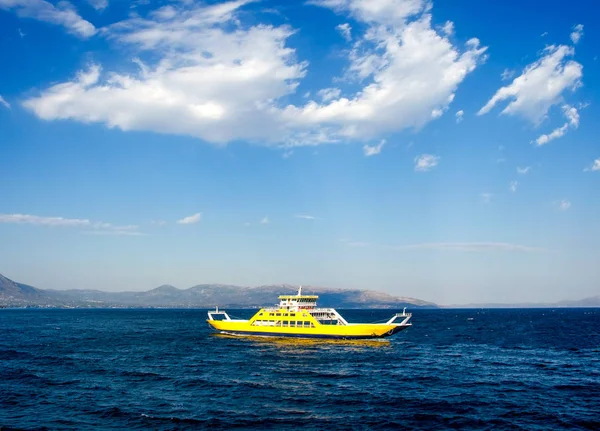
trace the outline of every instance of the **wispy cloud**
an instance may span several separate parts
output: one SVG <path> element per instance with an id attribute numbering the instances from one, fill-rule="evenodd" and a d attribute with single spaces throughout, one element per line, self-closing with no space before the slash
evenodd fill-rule
<path id="1" fill-rule="evenodd" d="M 536 252 L 545 251 L 545 249 L 539 247 L 535 247 L 518 244 L 499 242 L 453 242 L 443 243 L 423 243 L 392 247 L 397 250 L 438 250 L 461 251 L 479 252 L 494 251 L 508 251 L 531 252 Z"/>
<path id="2" fill-rule="evenodd" d="M 351 33 L 351 28 L 350 24 L 346 23 L 342 23 L 344 24 L 339 24 L 336 28 L 340 33 L 345 40 L 350 42 L 352 38 Z"/>
<path id="3" fill-rule="evenodd" d="M 462 110 L 458 110 L 455 115 L 457 125 L 463 121 L 464 111 Z"/>
<path id="4" fill-rule="evenodd" d="M 485 192 L 480 194 L 481 200 L 482 198 L 483 203 L 487 204 L 490 203 L 493 196 L 493 194 L 488 192 Z"/>
<path id="5" fill-rule="evenodd" d="M 294 218 L 302 219 L 307 220 L 314 220 L 319 219 L 316 217 L 311 215 L 305 214 L 296 214 L 298 215 L 294 215 Z"/>
<path id="6" fill-rule="evenodd" d="M 565 199 L 561 199 L 563 200 L 555 201 L 555 203 L 554 204 L 558 210 L 563 211 L 567 211 L 571 206 L 571 202 Z"/>
<path id="7" fill-rule="evenodd" d="M 270 224 L 270 220 L 269 220 L 268 216 L 263 217 L 260 221 L 260 224 Z"/>
<path id="8" fill-rule="evenodd" d="M 531 169 L 530 165 L 525 167 L 517 167 L 517 173 L 523 175 L 528 173 Z"/>
<path id="9" fill-rule="evenodd" d="M 156 226 L 160 226 L 161 227 L 167 225 L 167 222 L 163 220 L 154 220 L 150 222 L 152 223 L 151 224 Z"/>
<path id="10" fill-rule="evenodd" d="M 423 154 L 415 157 L 415 171 L 425 172 L 431 170 L 439 164 L 440 157 L 435 155 L 427 154 Z"/>
<path id="11" fill-rule="evenodd" d="M 600 158 L 596 159 L 595 159 L 592 164 L 588 167 L 583 170 L 586 171 L 600 171 Z"/>
<path id="12" fill-rule="evenodd" d="M 383 139 L 375 146 L 364 145 L 363 147 L 364 155 L 368 157 L 371 156 L 379 154 L 386 143 L 386 139 Z"/>
<path id="13" fill-rule="evenodd" d="M 511 181 L 509 185 L 509 187 L 510 191 L 514 193 L 515 192 L 517 191 L 518 183 L 518 181 Z"/>
<path id="14" fill-rule="evenodd" d="M 24 214 L 0 214 L 0 223 L 5 223 L 28 224 L 44 226 L 51 226 L 55 227 L 60 226 L 71 226 L 69 227 L 78 226 L 91 226 L 90 220 L 86 219 L 78 219 L 58 217 L 48 217 Z"/>
<path id="15" fill-rule="evenodd" d="M 177 221 L 178 224 L 185 224 L 183 225 L 195 224 L 201 221 L 202 217 L 202 213 L 195 213 L 195 214 L 185 217 Z"/>
<path id="16" fill-rule="evenodd" d="M 514 77 L 516 71 L 508 69 L 504 69 L 504 70 L 501 75 L 501 79 L 504 81 L 509 80 Z"/>
<path id="17" fill-rule="evenodd" d="M 455 30 L 454 25 L 455 24 L 451 21 L 446 21 L 446 23 L 442 26 L 442 30 L 447 36 L 451 36 L 453 35 Z"/>
<path id="18" fill-rule="evenodd" d="M 0 105 L 4 106 L 5 108 L 10 109 L 11 107 L 11 106 L 0 94 Z"/>
<path id="19" fill-rule="evenodd" d="M 568 121 L 561 126 L 555 129 L 549 134 L 543 134 L 535 140 L 535 145 L 538 146 L 544 145 L 555 139 L 562 137 L 567 131 L 569 127 L 573 128 L 577 128 L 579 124 L 579 115 L 578 110 L 574 107 L 565 104 L 562 108 L 563 110 L 563 114 Z"/>
<path id="20" fill-rule="evenodd" d="M 570 37 L 573 43 L 576 44 L 579 42 L 583 35 L 583 31 L 584 27 L 582 24 L 578 24 L 573 27 L 573 31 L 570 35 Z"/>
<path id="21" fill-rule="evenodd" d="M 56 6 L 49 2 L 44 0 L 0 0 L 0 9 L 11 10 L 21 17 L 33 19 L 62 26 L 69 32 L 83 38 L 89 38 L 97 32 L 95 26 L 81 17 L 71 3 L 67 1 L 59 1 Z"/>
<path id="22" fill-rule="evenodd" d="M 107 8 L 108 6 L 108 0 L 87 0 L 90 5 L 95 9 L 99 11 L 101 11 Z"/>
<path id="23" fill-rule="evenodd" d="M 88 219 L 80 219 L 60 217 L 51 217 L 23 214 L 0 214 L 0 223 L 25 224 L 50 227 L 66 227 L 85 228 L 90 229 L 85 233 L 120 235 L 146 235 L 138 231 L 139 226 L 135 225 L 116 225 L 104 222 L 93 222 Z"/>

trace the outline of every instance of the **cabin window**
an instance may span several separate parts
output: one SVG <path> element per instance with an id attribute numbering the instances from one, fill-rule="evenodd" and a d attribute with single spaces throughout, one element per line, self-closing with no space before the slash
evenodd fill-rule
<path id="1" fill-rule="evenodd" d="M 276 313 L 276 316 L 281 316 L 281 313 Z"/>
<path id="2" fill-rule="evenodd" d="M 274 313 L 269 313 L 269 316 L 274 316 Z"/>
<path id="3" fill-rule="evenodd" d="M 293 313 L 290 313 L 290 316 L 294 316 L 297 314 Z"/>
<path id="4" fill-rule="evenodd" d="M 288 313 L 284 313 L 283 316 L 288 316 Z"/>

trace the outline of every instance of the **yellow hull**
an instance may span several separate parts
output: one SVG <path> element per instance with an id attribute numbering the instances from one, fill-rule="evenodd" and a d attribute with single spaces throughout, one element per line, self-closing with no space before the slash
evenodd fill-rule
<path id="1" fill-rule="evenodd" d="M 390 336 L 411 325 L 385 324 L 359 324 L 337 325 L 324 325 L 318 324 L 314 327 L 309 328 L 262 326 L 253 326 L 250 321 L 218 320 L 206 320 L 215 330 L 223 333 L 242 336 L 246 335 L 255 336 L 288 337 L 311 338 L 350 339 L 359 339 L 380 338 Z"/>

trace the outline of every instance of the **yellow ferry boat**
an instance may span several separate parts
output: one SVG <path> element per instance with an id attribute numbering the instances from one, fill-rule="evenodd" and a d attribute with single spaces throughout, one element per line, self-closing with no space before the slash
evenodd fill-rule
<path id="1" fill-rule="evenodd" d="M 286 337 L 346 339 L 363 339 L 378 338 L 390 336 L 413 325 L 409 321 L 412 315 L 404 309 L 402 313 L 397 313 L 385 323 L 349 323 L 333 308 L 317 308 L 318 295 L 302 295 L 302 286 L 296 295 L 280 295 L 278 307 L 260 309 L 253 317 L 248 320 L 231 319 L 225 311 L 219 311 L 218 307 L 213 311 L 209 311 L 207 321 L 210 326 L 221 333 L 242 336 L 263 336 Z"/>

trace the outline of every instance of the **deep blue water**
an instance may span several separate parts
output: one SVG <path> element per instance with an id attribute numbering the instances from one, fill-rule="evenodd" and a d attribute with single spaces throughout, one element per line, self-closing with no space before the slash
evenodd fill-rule
<path id="1" fill-rule="evenodd" d="M 85 429 L 108 430 L 138 429 L 161 430 L 198 429 L 396 429 L 480 429 L 499 430 L 600 429 L 600 309 L 550 309 L 541 310 L 412 310 L 414 326 L 383 341 L 347 341 L 247 339 L 213 335 L 205 322 L 207 312 L 199 310 L 0 310 L 0 429 Z M 349 321 L 376 321 L 391 315 L 391 311 L 346 311 L 341 312 Z M 247 317 L 252 311 L 238 311 L 231 314 Z"/>

